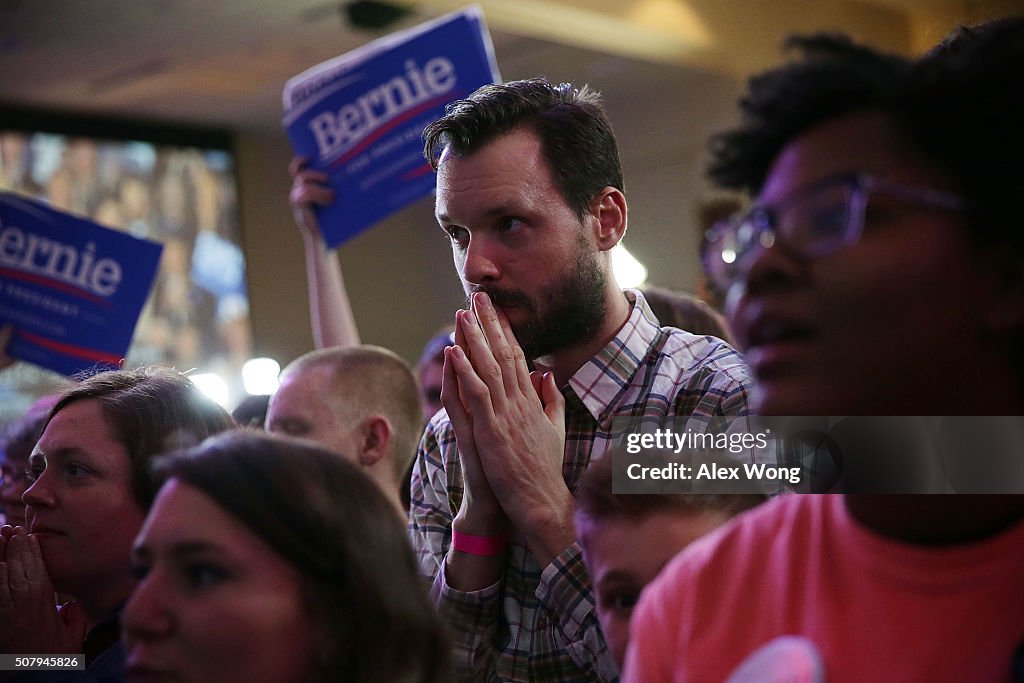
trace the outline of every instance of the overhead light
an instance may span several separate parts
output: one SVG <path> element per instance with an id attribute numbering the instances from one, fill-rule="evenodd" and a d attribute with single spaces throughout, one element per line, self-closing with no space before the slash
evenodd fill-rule
<path id="1" fill-rule="evenodd" d="M 227 408 L 229 401 L 229 391 L 228 386 L 224 379 L 218 375 L 213 373 L 199 373 L 189 375 L 189 379 L 198 387 L 201 392 L 209 398 L 223 407 Z"/>
<path id="2" fill-rule="evenodd" d="M 617 283 L 623 288 L 636 288 L 641 286 L 647 281 L 648 269 L 638 260 L 620 243 L 612 251 L 612 268 Z"/>
<path id="3" fill-rule="evenodd" d="M 245 362 L 241 371 L 243 383 L 246 392 L 251 395 L 269 395 L 274 393 L 279 385 L 280 364 L 276 360 L 266 357 L 252 358 Z"/>

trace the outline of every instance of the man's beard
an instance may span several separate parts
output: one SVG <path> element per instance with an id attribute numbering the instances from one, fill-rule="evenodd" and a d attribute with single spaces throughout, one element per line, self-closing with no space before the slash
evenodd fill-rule
<path id="1" fill-rule="evenodd" d="M 537 359 L 589 340 L 598 332 L 606 315 L 605 289 L 606 276 L 594 254 L 589 252 L 585 241 L 581 239 L 573 268 L 546 287 L 536 300 L 531 300 L 524 292 L 485 286 L 475 287 L 473 291 L 485 291 L 496 307 L 513 306 L 522 310 L 526 319 L 512 325 L 512 330 L 527 359 Z"/>

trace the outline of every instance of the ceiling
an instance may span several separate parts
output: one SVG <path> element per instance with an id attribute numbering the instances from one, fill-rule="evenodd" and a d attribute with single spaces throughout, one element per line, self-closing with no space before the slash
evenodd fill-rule
<path id="1" fill-rule="evenodd" d="M 382 34 L 349 27 L 339 0 L 0 0 L 0 99 L 6 104 L 75 112 L 89 112 L 238 129 L 270 129 L 279 126 L 281 89 L 287 78 Z M 790 32 L 839 27 L 892 50 L 910 51 L 934 42 L 953 24 L 1024 8 L 1021 2 L 967 2 L 956 0 L 482 0 L 504 78 L 516 78 L 557 72 L 579 80 L 598 80 L 604 92 L 655 92 L 667 73 L 713 71 L 740 76 L 777 60 L 781 37 Z M 403 28 L 465 5 L 464 0 L 421 0 L 395 3 L 410 6 L 413 11 L 391 28 Z"/>
<path id="2" fill-rule="evenodd" d="M 289 225 L 287 162 L 291 154 L 280 125 L 282 88 L 287 78 L 382 35 L 352 28 L 345 19 L 341 0 L 0 0 L 0 131 L 13 106 L 75 114 L 84 113 L 158 123 L 202 125 L 237 133 L 242 195 L 253 320 L 261 352 L 285 359 L 309 349 L 309 320 L 301 302 L 306 296 L 301 247 Z M 778 62 L 782 40 L 788 33 L 840 29 L 876 46 L 899 52 L 922 52 L 958 23 L 972 23 L 1000 14 L 1024 12 L 1024 0 L 480 0 L 490 28 L 501 73 L 507 79 L 538 76 L 591 84 L 602 91 L 618 138 L 630 194 L 630 249 L 649 267 L 654 283 L 675 289 L 690 289 L 697 275 L 698 210 L 706 195 L 700 158 L 706 136 L 735 114 L 735 98 L 746 75 Z M 425 333 L 449 318 L 462 296 L 428 206 L 420 202 L 389 220 L 388 230 L 370 230 L 339 251 L 350 291 L 376 294 L 352 298 L 363 340 L 386 345 L 415 360 Z M 465 0 L 393 0 L 414 9 L 392 29 L 408 27 L 465 5 Z M 15 381 L 16 365 L 0 383 Z"/>

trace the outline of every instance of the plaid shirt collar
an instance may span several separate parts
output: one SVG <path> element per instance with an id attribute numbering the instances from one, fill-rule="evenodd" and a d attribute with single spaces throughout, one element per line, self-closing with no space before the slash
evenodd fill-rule
<path id="1" fill-rule="evenodd" d="M 623 291 L 631 306 L 630 315 L 613 339 L 575 373 L 567 384 L 580 400 L 598 424 L 602 424 L 606 416 L 610 415 L 620 396 L 630 384 L 661 332 L 659 323 L 640 292 L 632 289 Z"/>

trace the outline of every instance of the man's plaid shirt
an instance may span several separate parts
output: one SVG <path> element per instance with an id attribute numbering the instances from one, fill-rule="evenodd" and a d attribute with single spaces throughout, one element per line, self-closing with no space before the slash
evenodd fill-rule
<path id="1" fill-rule="evenodd" d="M 455 667 L 461 681 L 615 681 L 619 676 L 597 622 L 591 586 L 578 543 L 566 548 L 548 567 L 539 567 L 520 536 L 513 529 L 501 582 L 467 594 L 446 585 L 443 568 L 451 539 L 451 525 L 464 493 L 454 431 L 443 410 L 428 425 L 418 451 L 411 492 L 410 533 L 423 576 L 432 582 L 432 596 L 453 632 Z M 612 419 L 626 417 L 655 418 L 696 415 L 708 417 L 747 415 L 748 371 L 739 355 L 718 338 L 696 336 L 671 328 L 661 328 L 641 294 L 630 290 L 626 295 L 633 304 L 631 314 L 614 339 L 575 373 L 562 391 L 566 399 L 566 438 L 562 475 L 573 492 L 592 457 L 599 457 L 613 444 Z"/>

